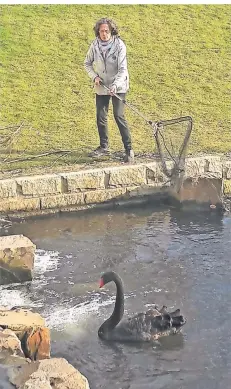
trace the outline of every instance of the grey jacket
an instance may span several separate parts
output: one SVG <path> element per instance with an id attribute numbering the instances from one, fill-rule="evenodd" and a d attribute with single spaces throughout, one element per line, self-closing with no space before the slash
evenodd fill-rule
<path id="1" fill-rule="evenodd" d="M 101 53 L 97 37 L 93 42 L 92 42 L 87 53 L 84 63 L 84 67 L 92 81 L 98 76 L 100 77 L 105 85 L 109 87 L 115 84 L 117 93 L 126 93 L 129 88 L 129 76 L 127 68 L 126 47 L 123 41 L 118 37 L 113 37 L 113 42 L 110 50 L 105 59 Z M 101 86 L 95 86 L 95 90 L 97 94 L 102 95 L 107 95 L 108 93 L 106 89 Z"/>

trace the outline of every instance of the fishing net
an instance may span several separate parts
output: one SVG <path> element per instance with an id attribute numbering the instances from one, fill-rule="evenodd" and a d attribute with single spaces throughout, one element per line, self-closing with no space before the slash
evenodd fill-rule
<path id="1" fill-rule="evenodd" d="M 170 179 L 172 179 L 178 176 L 184 172 L 186 153 L 188 144 L 192 130 L 192 119 L 190 116 L 186 116 L 173 119 L 156 122 L 149 122 L 153 129 L 153 133 L 157 148 L 157 150 L 161 163 L 164 174 Z M 169 168 L 167 165 L 167 161 L 171 161 Z"/>
<path id="2" fill-rule="evenodd" d="M 189 116 L 181 117 L 169 120 L 155 121 L 148 120 L 134 105 L 129 103 L 118 94 L 114 93 L 114 95 L 140 117 L 153 128 L 153 133 L 157 148 L 157 152 L 161 162 L 163 172 L 172 183 L 175 180 L 179 181 L 179 177 L 183 176 L 184 170 L 187 147 L 192 130 L 192 118 Z M 107 91 L 111 90 L 101 82 L 100 83 Z M 167 164 L 168 159 L 172 162 L 168 168 Z"/>

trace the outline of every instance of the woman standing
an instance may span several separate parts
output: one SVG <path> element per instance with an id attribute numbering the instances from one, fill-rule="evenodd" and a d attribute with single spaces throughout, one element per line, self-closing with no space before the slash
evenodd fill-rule
<path id="1" fill-rule="evenodd" d="M 118 28 L 113 20 L 107 18 L 103 18 L 96 22 L 94 29 L 96 38 L 91 44 L 88 50 L 84 63 L 85 68 L 88 74 L 94 83 L 96 95 L 96 108 L 97 124 L 100 141 L 100 146 L 95 149 L 90 155 L 93 156 L 108 154 L 108 111 L 110 99 L 112 100 L 113 110 L 113 114 L 121 135 L 125 151 L 124 162 L 134 162 L 134 154 L 131 143 L 131 134 L 124 116 L 124 103 L 113 94 L 117 94 L 124 100 L 129 87 L 129 76 L 127 66 L 126 47 L 124 43 L 118 35 Z M 109 88 L 109 93 L 100 83 L 101 81 Z"/>

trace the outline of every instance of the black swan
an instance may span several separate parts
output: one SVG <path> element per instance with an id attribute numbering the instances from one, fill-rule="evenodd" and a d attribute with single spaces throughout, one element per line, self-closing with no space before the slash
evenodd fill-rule
<path id="1" fill-rule="evenodd" d="M 103 274 L 100 280 L 100 288 L 109 282 L 114 281 L 117 289 L 115 306 L 112 314 L 100 327 L 98 331 L 98 335 L 101 339 L 113 341 L 126 342 L 148 342 L 156 340 L 160 337 L 177 333 L 186 322 L 185 318 L 180 314 L 180 310 L 178 309 L 173 312 L 168 312 L 164 305 L 160 310 L 156 307 L 143 313 L 140 313 L 120 323 L 124 313 L 124 291 L 122 279 L 116 273 L 111 271 Z"/>

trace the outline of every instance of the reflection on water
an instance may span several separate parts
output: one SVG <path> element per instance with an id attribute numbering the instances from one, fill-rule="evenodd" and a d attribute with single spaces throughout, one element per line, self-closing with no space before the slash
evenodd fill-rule
<path id="1" fill-rule="evenodd" d="M 182 212 L 172 209 L 147 207 L 125 209 L 118 211 L 108 212 L 60 215 L 28 220 L 8 226 L 8 232 L 1 228 L 1 233 L 23 234 L 29 237 L 37 246 L 34 277 L 32 282 L 1 287 L 0 304 L 13 305 L 22 305 L 34 307 L 45 317 L 49 326 L 52 330 L 52 345 L 53 355 L 65 357 L 84 374 L 88 377 L 92 389 L 104 388 L 143 389 L 222 389 L 230 387 L 231 371 L 231 349 L 230 345 L 231 331 L 231 285 L 230 280 L 231 218 L 214 212 L 208 213 Z M 153 344 L 120 344 L 106 343 L 98 339 L 97 330 L 100 325 L 112 312 L 115 299 L 115 286 L 110 284 L 102 292 L 98 287 L 98 281 L 102 272 L 112 269 L 122 276 L 125 286 L 125 316 L 150 308 L 153 304 L 166 305 L 170 308 L 179 307 L 187 318 L 187 322 L 181 334 L 163 339 Z"/>

